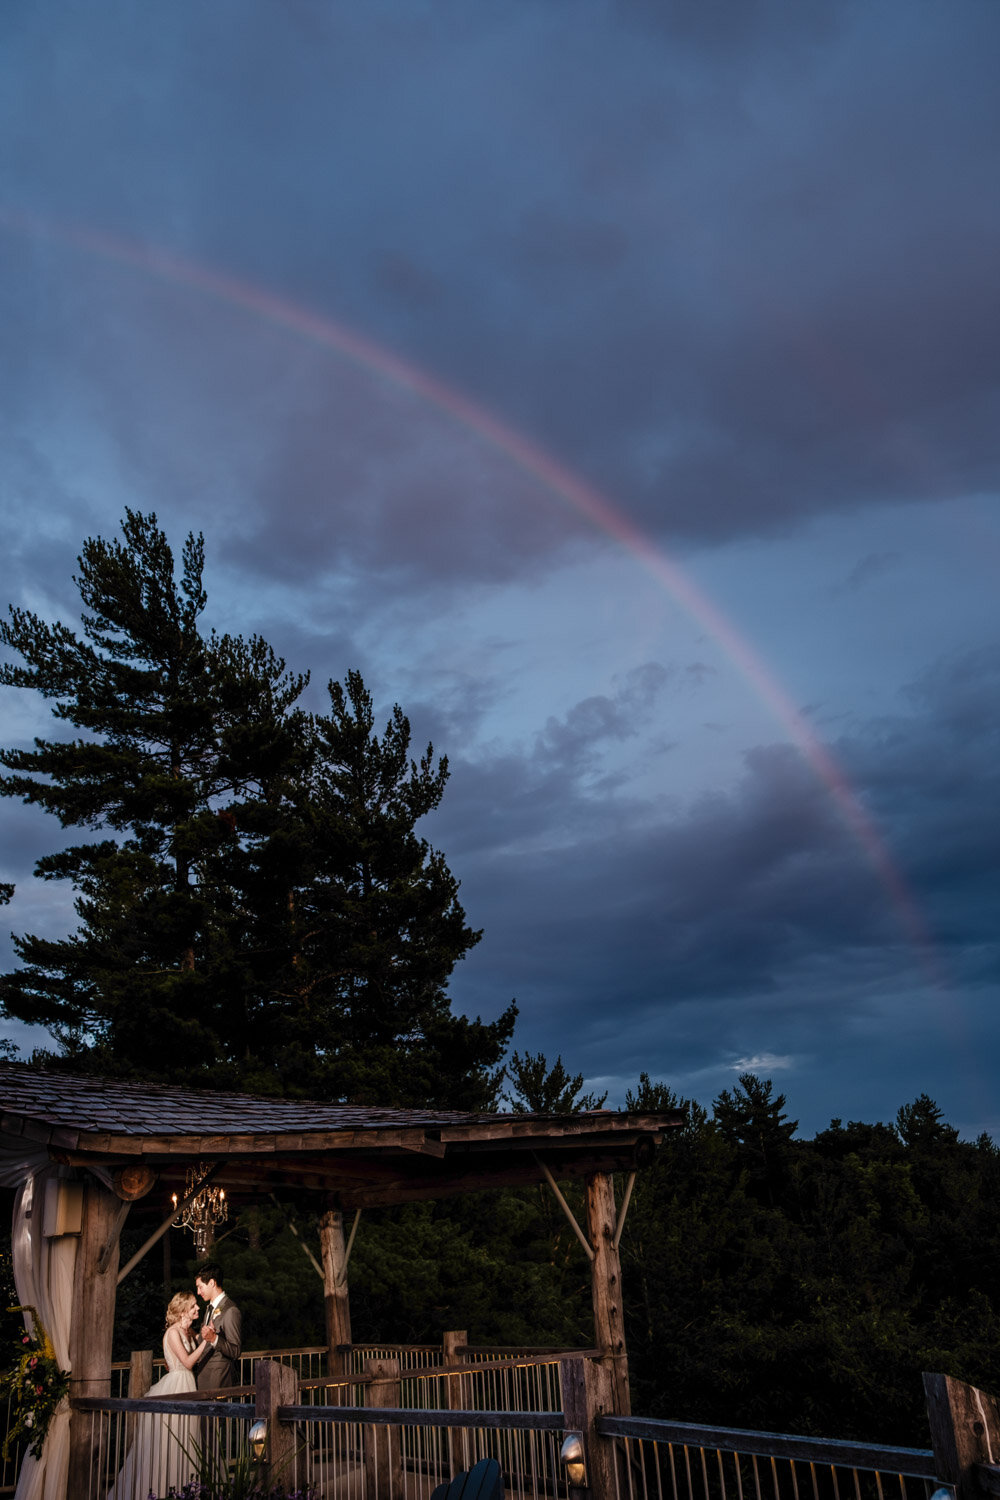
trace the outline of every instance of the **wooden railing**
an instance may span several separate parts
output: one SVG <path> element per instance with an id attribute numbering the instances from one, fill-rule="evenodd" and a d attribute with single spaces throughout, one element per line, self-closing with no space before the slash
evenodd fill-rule
<path id="1" fill-rule="evenodd" d="M 247 1356 L 254 1380 L 211 1397 L 196 1392 L 167 1401 L 119 1396 L 73 1400 L 74 1411 L 90 1414 L 93 1461 L 89 1486 L 74 1493 L 73 1500 L 103 1500 L 122 1465 L 134 1416 L 197 1412 L 218 1451 L 233 1456 L 245 1447 L 247 1430 L 257 1417 L 266 1419 L 271 1459 L 285 1458 L 290 1483 L 313 1486 L 320 1500 L 426 1500 L 435 1483 L 485 1456 L 498 1458 L 511 1496 L 577 1500 L 560 1450 L 566 1437 L 578 1437 L 586 1487 L 594 1500 L 925 1500 L 945 1484 L 958 1500 L 1000 1496 L 1000 1400 L 946 1376 L 924 1376 L 933 1447 L 916 1449 L 615 1415 L 611 1409 L 612 1377 L 595 1352 L 483 1350 L 452 1336 L 447 1363 L 431 1345 L 405 1365 L 381 1345 L 346 1382 L 300 1373 L 316 1350 L 261 1351 Z"/>

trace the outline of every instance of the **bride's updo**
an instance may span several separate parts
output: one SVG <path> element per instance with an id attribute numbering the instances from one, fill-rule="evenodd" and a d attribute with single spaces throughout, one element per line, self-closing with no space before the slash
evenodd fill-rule
<path id="1" fill-rule="evenodd" d="M 179 1292 L 172 1297 L 166 1311 L 165 1318 L 167 1328 L 180 1321 L 189 1307 L 193 1302 L 197 1307 L 197 1301 L 193 1293 Z"/>

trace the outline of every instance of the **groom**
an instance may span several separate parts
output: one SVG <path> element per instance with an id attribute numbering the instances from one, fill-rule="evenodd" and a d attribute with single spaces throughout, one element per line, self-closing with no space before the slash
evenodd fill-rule
<path id="1" fill-rule="evenodd" d="M 199 1389 L 213 1389 L 235 1385 L 241 1348 L 242 1327 L 240 1311 L 223 1290 L 223 1268 L 215 1262 L 205 1262 L 197 1268 L 195 1287 L 197 1293 L 208 1305 L 202 1328 L 203 1337 L 212 1347 L 212 1351 L 200 1364 L 197 1371 L 197 1385 Z"/>

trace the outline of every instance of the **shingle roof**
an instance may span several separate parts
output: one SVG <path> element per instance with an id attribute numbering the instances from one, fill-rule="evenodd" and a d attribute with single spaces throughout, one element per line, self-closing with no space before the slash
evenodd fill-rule
<path id="1" fill-rule="evenodd" d="M 393 1109 L 274 1098 L 180 1088 L 172 1085 L 139 1083 L 40 1071 L 22 1065 L 0 1064 L 0 1113 L 71 1128 L 78 1131 L 132 1135 L 252 1134 L 257 1135 L 393 1128 L 414 1128 L 479 1121 L 499 1117 L 454 1111 Z"/>
<path id="2" fill-rule="evenodd" d="M 289 1185 L 339 1196 L 346 1206 L 373 1206 L 540 1179 L 543 1172 L 538 1152 L 562 1175 L 582 1175 L 591 1170 L 625 1170 L 650 1157 L 664 1130 L 683 1122 L 681 1110 L 649 1115 L 598 1111 L 567 1115 L 483 1114 L 428 1109 L 404 1110 L 268 1098 L 43 1072 L 19 1064 L 0 1064 L 0 1135 L 2 1150 L 21 1162 L 40 1149 L 64 1165 L 108 1171 L 140 1160 L 154 1170 L 163 1191 L 182 1186 L 191 1161 L 218 1162 L 227 1193 L 261 1194 Z"/>

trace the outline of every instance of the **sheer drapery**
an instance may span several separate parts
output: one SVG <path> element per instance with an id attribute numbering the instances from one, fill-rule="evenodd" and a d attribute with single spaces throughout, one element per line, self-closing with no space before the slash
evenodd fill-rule
<path id="1" fill-rule="evenodd" d="M 13 1271 L 20 1303 L 34 1305 L 49 1333 L 60 1368 L 70 1370 L 69 1350 L 77 1238 L 69 1234 L 47 1239 L 43 1234 L 45 1184 L 57 1176 L 58 1167 L 47 1166 L 29 1173 L 16 1195 L 13 1218 Z M 64 1397 L 51 1420 L 41 1459 L 26 1455 L 21 1466 L 15 1500 L 65 1500 L 68 1477 L 70 1410 L 68 1399 Z"/>

